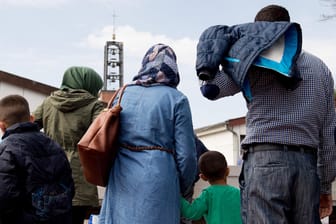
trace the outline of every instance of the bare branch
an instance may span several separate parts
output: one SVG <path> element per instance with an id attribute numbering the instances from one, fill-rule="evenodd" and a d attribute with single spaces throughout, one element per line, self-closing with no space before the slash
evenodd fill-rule
<path id="1" fill-rule="evenodd" d="M 330 7 L 333 11 L 336 11 L 336 0 L 319 0 L 323 3 L 327 3 L 323 5 L 326 7 Z M 320 21 L 324 21 L 331 20 L 335 18 L 336 18 L 336 13 L 331 13 L 333 14 L 322 14 L 321 17 Z"/>
<path id="2" fill-rule="evenodd" d="M 318 20 L 321 21 L 325 21 L 330 20 L 336 18 L 336 14 L 328 15 L 322 14 L 320 19 Z"/>

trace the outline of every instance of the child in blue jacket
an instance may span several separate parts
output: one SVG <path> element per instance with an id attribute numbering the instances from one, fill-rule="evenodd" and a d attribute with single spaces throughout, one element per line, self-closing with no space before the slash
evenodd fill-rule
<path id="1" fill-rule="evenodd" d="M 30 114 L 28 103 L 24 97 L 17 95 L 10 95 L 0 99 L 0 128 L 3 133 L 2 140 L 0 144 L 0 224 L 35 224 L 39 223 L 58 224 L 71 224 L 71 205 L 74 194 L 74 186 L 69 163 L 63 150 L 60 146 L 40 131 L 36 124 L 33 123 L 33 118 Z"/>

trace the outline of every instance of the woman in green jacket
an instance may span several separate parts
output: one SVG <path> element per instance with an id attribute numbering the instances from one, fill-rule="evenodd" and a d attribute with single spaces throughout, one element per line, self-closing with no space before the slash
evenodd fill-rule
<path id="1" fill-rule="evenodd" d="M 103 85 L 103 82 L 99 74 L 92 69 L 87 67 L 71 67 L 65 71 L 60 89 L 54 92 L 48 97 L 43 102 L 34 112 L 35 122 L 42 128 L 47 135 L 60 144 L 65 151 L 71 165 L 73 178 L 75 183 L 75 196 L 73 200 L 73 224 L 82 224 L 88 211 L 90 208 L 99 206 L 98 199 L 97 187 L 87 182 L 83 175 L 78 153 L 77 148 L 77 143 L 86 131 L 93 120 L 100 112 L 104 107 L 104 103 L 98 100 L 98 94 Z"/>

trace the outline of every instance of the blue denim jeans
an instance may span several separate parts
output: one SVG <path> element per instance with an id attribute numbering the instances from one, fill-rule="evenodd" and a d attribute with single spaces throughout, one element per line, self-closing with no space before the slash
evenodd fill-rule
<path id="1" fill-rule="evenodd" d="M 316 156 L 302 152 L 282 151 L 257 151 L 259 152 L 248 153 L 244 161 L 239 181 L 241 192 L 241 199 L 242 219 L 244 224 L 315 224 L 320 223 L 319 212 L 320 183 L 317 171 L 317 161 Z"/>

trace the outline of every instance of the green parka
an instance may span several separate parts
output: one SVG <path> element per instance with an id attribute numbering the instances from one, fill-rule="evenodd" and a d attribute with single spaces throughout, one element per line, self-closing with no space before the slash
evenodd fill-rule
<path id="1" fill-rule="evenodd" d="M 77 144 L 90 125 L 94 118 L 98 115 L 105 105 L 94 96 L 85 90 L 65 88 L 64 89 L 58 90 L 52 93 L 51 96 L 47 97 L 43 102 L 34 112 L 35 122 L 38 123 L 47 135 L 60 144 L 65 151 L 71 165 L 73 178 L 75 183 L 75 196 L 73 200 L 73 206 L 98 206 L 98 198 L 97 187 L 87 182 L 83 174 L 78 152 L 77 148 Z"/>

